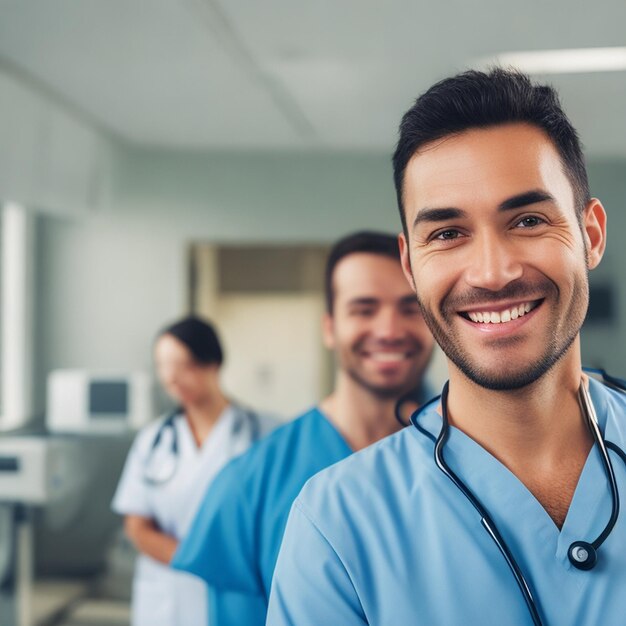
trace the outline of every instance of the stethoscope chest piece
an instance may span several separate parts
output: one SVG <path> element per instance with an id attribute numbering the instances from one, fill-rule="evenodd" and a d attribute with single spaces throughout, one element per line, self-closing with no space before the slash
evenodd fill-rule
<path id="1" fill-rule="evenodd" d="M 571 564 L 577 569 L 585 571 L 591 570 L 597 564 L 597 551 L 590 543 L 583 541 L 577 541 L 572 543 L 568 551 L 568 557 Z"/>

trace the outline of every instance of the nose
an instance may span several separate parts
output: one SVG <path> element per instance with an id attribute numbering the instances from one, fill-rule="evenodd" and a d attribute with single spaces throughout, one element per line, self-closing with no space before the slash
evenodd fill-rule
<path id="1" fill-rule="evenodd" d="M 397 310 L 393 307 L 384 307 L 377 315 L 374 331 L 376 338 L 383 341 L 394 341 L 400 339 L 404 336 L 404 329 L 402 323 L 401 316 Z"/>
<path id="2" fill-rule="evenodd" d="M 519 257 L 518 251 L 514 243 L 507 241 L 505 236 L 493 233 L 485 233 L 475 237 L 472 245 L 467 247 L 469 257 L 465 274 L 465 281 L 472 287 L 494 291 L 498 291 L 513 281 L 519 279 L 523 273 L 523 266 Z"/>

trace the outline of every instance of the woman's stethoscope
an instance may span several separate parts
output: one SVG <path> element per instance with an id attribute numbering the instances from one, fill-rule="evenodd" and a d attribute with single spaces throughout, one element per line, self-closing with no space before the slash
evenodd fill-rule
<path id="1" fill-rule="evenodd" d="M 481 517 L 481 523 L 502 554 L 513 574 L 523 596 L 535 626 L 543 626 L 539 612 L 528 583 L 508 546 L 487 510 L 469 488 L 449 466 L 444 457 L 444 447 L 449 435 L 449 422 L 447 410 L 448 382 L 441 393 L 442 427 L 437 438 L 418 424 L 419 411 L 414 413 L 410 420 L 416 429 L 435 443 L 434 456 L 437 466 L 452 482 L 473 506 Z M 571 564 L 579 570 L 591 570 L 596 564 L 598 550 L 610 534 L 618 518 L 620 505 L 618 489 L 613 466 L 608 453 L 608 449 L 614 450 L 626 465 L 626 453 L 614 443 L 605 441 L 599 428 L 596 414 L 587 388 L 581 383 L 579 390 L 579 397 L 585 420 L 598 447 L 611 492 L 612 508 L 610 517 L 604 529 L 593 542 L 576 541 L 571 544 L 568 550 L 568 557 Z M 626 383 L 609 375 L 603 370 L 589 369 L 585 371 L 601 375 L 603 384 L 626 393 Z"/>
<path id="2" fill-rule="evenodd" d="M 143 480 L 150 485 L 162 485 L 170 481 L 177 471 L 179 459 L 179 447 L 178 436 L 175 423 L 175 419 L 184 412 L 180 407 L 171 412 L 162 422 L 153 440 L 144 464 Z M 247 426 L 249 433 L 249 442 L 253 443 L 259 439 L 261 427 L 258 415 L 252 411 L 238 406 L 233 406 L 236 413 L 232 429 L 232 434 L 237 437 Z M 170 440 L 168 445 L 164 440 L 169 435 L 165 433 L 169 433 Z M 162 441 L 166 445 L 161 445 Z"/>

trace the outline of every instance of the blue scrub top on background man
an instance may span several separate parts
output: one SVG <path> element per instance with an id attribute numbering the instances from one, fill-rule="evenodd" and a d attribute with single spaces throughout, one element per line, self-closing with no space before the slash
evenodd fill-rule
<path id="1" fill-rule="evenodd" d="M 212 586 L 211 626 L 264 624 L 272 576 L 289 511 L 295 498 L 306 481 L 314 474 L 400 428 L 394 414 L 395 402 L 407 392 L 418 390 L 424 400 L 429 396 L 424 376 L 434 343 L 414 296 L 402 274 L 396 236 L 362 231 L 341 239 L 330 251 L 326 273 L 327 312 L 324 319 L 325 344 L 335 352 L 337 363 L 335 390 L 316 407 L 273 433 L 226 467 L 209 489 L 189 532 L 175 554 L 171 565 L 201 577 Z"/>

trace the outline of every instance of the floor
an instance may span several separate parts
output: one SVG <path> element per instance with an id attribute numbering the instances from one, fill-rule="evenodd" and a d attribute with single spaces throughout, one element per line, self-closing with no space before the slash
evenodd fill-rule
<path id="1" fill-rule="evenodd" d="M 95 578 L 87 579 L 37 579 L 32 589 L 30 619 L 25 622 L 37 626 L 130 626 L 130 594 L 136 553 L 120 532 L 119 541 L 115 542 L 110 551 L 106 571 Z"/>
<path id="2" fill-rule="evenodd" d="M 34 594 L 35 598 L 32 609 L 32 623 L 38 626 L 130 626 L 130 602 L 126 599 L 115 598 L 89 597 L 89 590 L 86 585 L 70 581 L 53 581 L 41 582 L 35 584 Z"/>
<path id="3" fill-rule="evenodd" d="M 130 626 L 130 604 L 127 593 L 121 593 L 113 584 L 96 586 L 75 581 L 38 581 L 35 585 L 33 591 L 34 600 L 29 622 L 37 626 Z M 126 584 L 122 590 L 126 592 Z M 119 582 L 123 582 L 122 576 Z"/>
<path id="4" fill-rule="evenodd" d="M 50 624 L 41 624 L 41 626 L 130 626 L 130 593 L 136 552 L 120 532 L 119 540 L 114 544 L 109 556 L 108 573 L 98 579 L 97 583 L 84 591 L 80 599 L 69 603 L 70 608 L 61 614 L 59 619 Z"/>
<path id="5" fill-rule="evenodd" d="M 130 608 L 128 602 L 113 600 L 92 599 L 83 601 L 77 604 L 62 620 L 56 622 L 56 626 L 129 626 L 130 620 Z"/>

